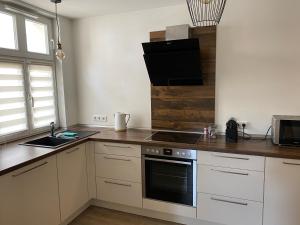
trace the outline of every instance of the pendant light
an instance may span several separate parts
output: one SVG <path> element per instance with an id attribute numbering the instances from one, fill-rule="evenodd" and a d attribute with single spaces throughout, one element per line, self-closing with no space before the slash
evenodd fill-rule
<path id="1" fill-rule="evenodd" d="M 55 53 L 56 57 L 58 60 L 62 60 L 65 59 L 66 56 L 63 50 L 62 49 L 62 45 L 60 41 L 60 27 L 58 19 L 57 6 L 58 3 L 61 3 L 61 0 L 51 0 L 51 2 L 55 3 L 55 17 L 57 28 L 57 48 Z"/>
<path id="2" fill-rule="evenodd" d="M 227 0 L 186 0 L 189 10 L 192 21 L 194 26 L 213 26 L 218 25 L 220 21 L 225 7 L 226 1 Z"/>

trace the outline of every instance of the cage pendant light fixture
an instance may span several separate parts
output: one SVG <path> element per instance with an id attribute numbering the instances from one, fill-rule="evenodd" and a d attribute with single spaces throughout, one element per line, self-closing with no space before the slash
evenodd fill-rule
<path id="1" fill-rule="evenodd" d="M 225 7 L 226 1 L 227 0 L 186 0 L 191 18 L 194 26 L 213 26 L 218 25 L 220 21 Z"/>
<path id="2" fill-rule="evenodd" d="M 57 29 L 57 45 L 55 54 L 57 59 L 60 60 L 66 59 L 65 58 L 66 56 L 62 48 L 62 45 L 60 39 L 60 27 L 58 19 L 57 6 L 58 3 L 61 3 L 61 0 L 51 0 L 51 2 L 55 3 L 55 18 Z"/>

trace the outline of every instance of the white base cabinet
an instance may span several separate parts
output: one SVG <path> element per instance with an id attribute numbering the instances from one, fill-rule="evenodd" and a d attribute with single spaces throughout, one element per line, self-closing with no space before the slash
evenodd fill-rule
<path id="1" fill-rule="evenodd" d="M 295 160 L 276 158 L 267 158 L 266 163 L 266 178 L 265 182 L 264 213 L 264 225 L 300 225 L 300 160 Z"/>
<path id="2" fill-rule="evenodd" d="M 57 155 L 58 178 L 59 184 L 60 203 L 61 211 L 61 218 L 63 222 L 65 220 L 78 210 L 86 203 L 89 201 L 87 174 L 86 154 L 85 149 L 85 144 L 83 144 L 67 150 L 62 152 Z"/>
<path id="3" fill-rule="evenodd" d="M 13 172 L 0 177 L 0 225 L 56 225 L 60 224 L 59 198 L 57 180 L 57 171 L 56 156 L 53 156 L 27 166 Z"/>

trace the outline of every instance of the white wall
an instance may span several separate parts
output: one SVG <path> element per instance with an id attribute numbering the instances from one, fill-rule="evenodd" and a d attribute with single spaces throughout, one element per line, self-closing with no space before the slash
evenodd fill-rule
<path id="1" fill-rule="evenodd" d="M 223 19 L 218 27 L 217 54 L 217 73 L 216 110 L 216 122 L 222 130 L 226 122 L 231 116 L 249 122 L 249 133 L 264 133 L 269 125 L 272 114 L 300 114 L 300 105 L 299 101 L 300 93 L 300 73 L 300 29 L 297 23 L 300 21 L 299 4 L 298 0 L 288 0 L 284 1 L 276 0 L 254 0 L 250 1 L 242 0 L 229 0 L 225 10 Z M 79 123 L 88 124 L 96 124 L 92 119 L 92 114 L 103 114 L 108 116 L 108 123 L 100 123 L 100 125 L 113 125 L 113 113 L 117 111 L 132 113 L 132 120 L 130 124 L 133 127 L 151 127 L 151 116 L 150 85 L 146 69 L 143 61 L 141 43 L 149 41 L 149 31 L 163 30 L 167 26 L 187 23 L 191 23 L 186 4 L 170 7 L 113 15 L 76 20 L 74 24 L 75 51 L 78 92 Z"/>

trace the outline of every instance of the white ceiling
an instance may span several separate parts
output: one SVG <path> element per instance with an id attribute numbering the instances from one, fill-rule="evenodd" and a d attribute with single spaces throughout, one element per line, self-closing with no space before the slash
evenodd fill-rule
<path id="1" fill-rule="evenodd" d="M 184 4 L 186 0 L 62 0 L 62 4 L 59 4 L 58 10 L 60 15 L 72 18 L 82 18 L 86 17 L 102 15 L 119 13 L 144 9 L 155 8 L 167 6 L 180 4 Z M 48 0 L 22 0 L 25 2 L 49 11 L 54 11 L 54 4 Z"/>

